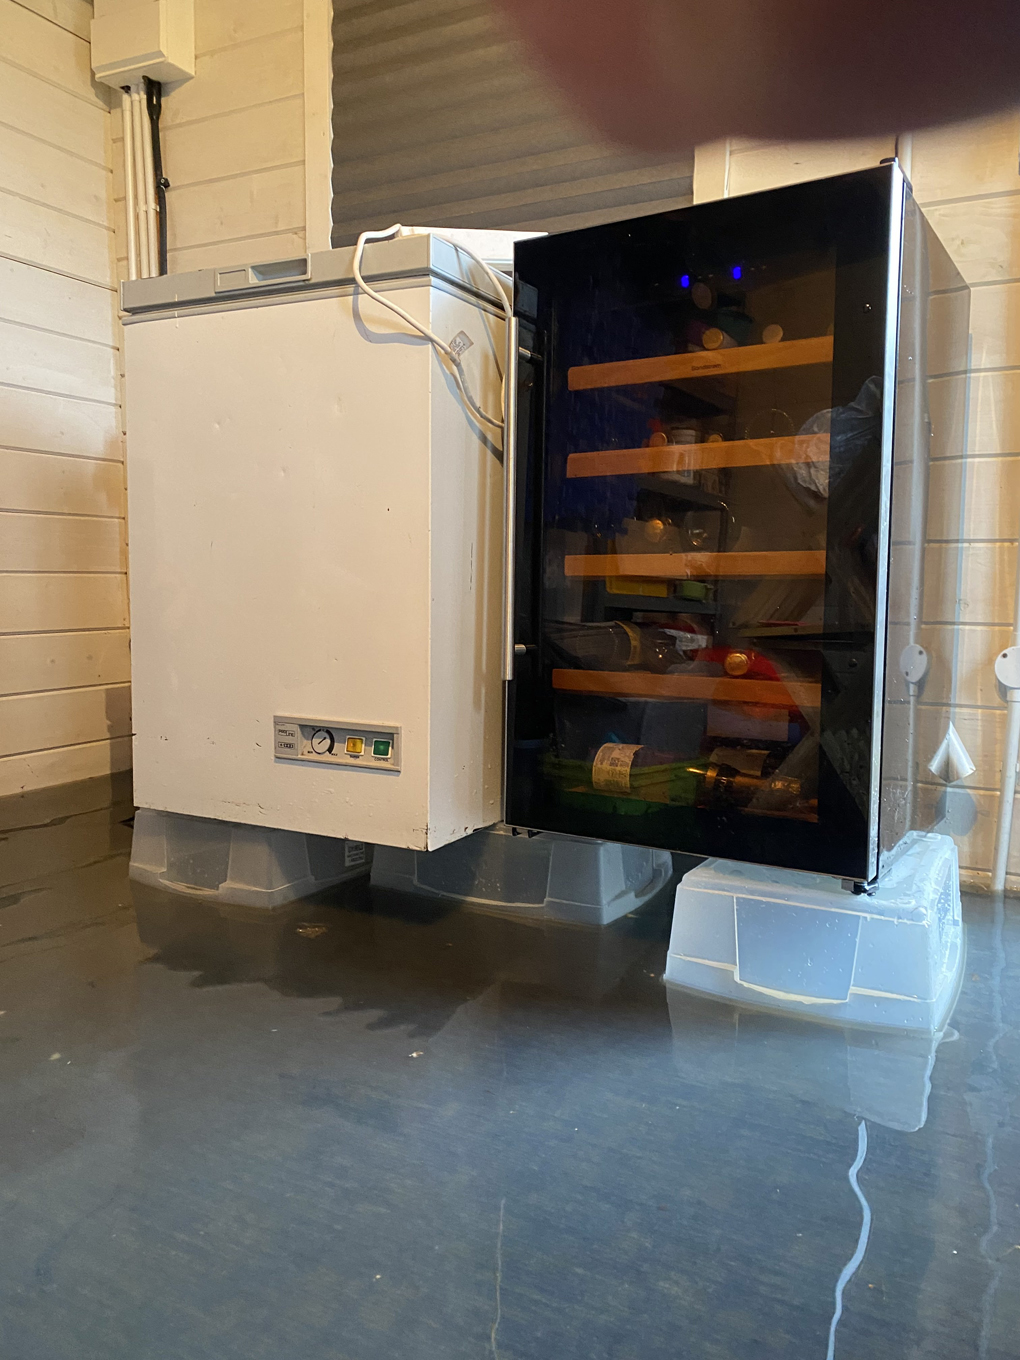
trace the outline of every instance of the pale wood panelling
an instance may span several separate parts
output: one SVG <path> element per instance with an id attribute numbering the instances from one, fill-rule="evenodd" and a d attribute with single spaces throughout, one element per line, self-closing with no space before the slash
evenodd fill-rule
<path id="1" fill-rule="evenodd" d="M 968 429 L 968 452 L 978 455 L 1020 453 L 1020 370 L 975 374 L 970 381 L 970 405 Z"/>
<path id="2" fill-rule="evenodd" d="M 247 237 L 303 228 L 304 210 L 304 193 L 303 164 L 291 167 L 268 170 L 242 177 L 213 183 L 176 188 L 169 193 L 169 245 L 176 250 L 237 236 L 240 228 Z"/>
<path id="3" fill-rule="evenodd" d="M 114 280 L 114 244 L 112 231 L 103 226 L 83 221 L 57 209 L 32 202 L 6 192 L 0 183 L 0 254 L 28 263 L 112 288 Z"/>
<path id="4" fill-rule="evenodd" d="M 164 105 L 164 118 L 167 128 L 189 122 L 299 94 L 303 86 L 303 36 L 300 27 L 196 59 L 196 78 L 179 87 Z"/>
<path id="5" fill-rule="evenodd" d="M 882 159 L 893 155 L 895 151 L 895 138 L 873 138 L 843 142 L 801 143 L 755 143 L 731 142 L 728 173 L 729 196 L 733 196 L 843 173 L 878 165 Z"/>
<path id="6" fill-rule="evenodd" d="M 983 540 L 1006 540 L 1015 543 L 1020 524 L 1020 456 L 940 460 L 931 465 L 928 537 L 949 540 L 960 539 L 959 499 L 962 491 L 965 511 L 964 531 L 968 542 Z"/>
<path id="7" fill-rule="evenodd" d="M 106 390 L 102 401 L 86 401 L 0 385 L 0 428 L 4 441 L 15 448 L 104 459 L 121 459 L 122 453 L 119 411 L 110 401 Z"/>
<path id="8" fill-rule="evenodd" d="M 35 453 L 21 450 L 0 449 L 0 498 L 5 509 L 106 517 L 123 517 L 125 501 L 124 470 L 122 463 Z"/>
<path id="9" fill-rule="evenodd" d="M 169 265 L 172 272 L 186 272 L 191 270 L 249 263 L 259 263 L 299 256 L 305 253 L 305 237 L 303 230 L 273 233 L 257 237 L 243 237 L 237 240 L 213 243 L 198 247 L 170 252 Z"/>
<path id="10" fill-rule="evenodd" d="M 0 57 L 0 123 L 31 134 L 37 138 L 76 154 L 96 165 L 105 166 L 109 116 L 107 110 L 99 105 L 90 108 L 79 98 L 51 84 L 46 84 L 38 77 L 6 62 L 3 53 Z"/>
<path id="11" fill-rule="evenodd" d="M 60 515 L 41 515 L 0 511 L 0 572 L 107 572 L 122 573 L 127 570 L 123 522 L 118 519 L 98 519 Z"/>
<path id="12" fill-rule="evenodd" d="M 93 6 L 90 0 L 17 0 L 21 5 L 81 38 L 88 41 L 90 36 L 90 25 L 93 14 Z"/>
<path id="13" fill-rule="evenodd" d="M 130 655 L 127 630 L 48 634 L 0 635 L 0 694 L 13 694 L 125 683 L 130 680 Z"/>
<path id="14" fill-rule="evenodd" d="M 111 192 L 111 172 L 106 168 L 81 159 L 77 154 L 59 149 L 30 135 L 0 125 L 0 162 L 5 190 L 99 225 L 109 232 L 109 196 Z"/>
<path id="15" fill-rule="evenodd" d="M 999 197 L 955 202 L 925 208 L 926 215 L 966 280 L 971 285 L 1020 278 L 1020 191 Z"/>
<path id="16" fill-rule="evenodd" d="M 0 796 L 53 785 L 79 781 L 131 769 L 131 737 L 126 736 L 0 759 Z M 95 830 L 83 829 L 83 838 L 88 845 L 95 845 Z M 97 814 L 109 828 L 109 814 Z"/>
<path id="17" fill-rule="evenodd" d="M 118 331 L 113 300 L 109 289 L 16 261 L 0 258 L 0 318 L 70 337 L 92 341 L 113 348 L 118 342 Z M 8 354 L 4 362 L 11 362 L 14 357 Z"/>
<path id="18" fill-rule="evenodd" d="M 289 29 L 301 28 L 303 14 L 303 0 L 244 0 L 243 4 L 235 0 L 198 0 L 195 10 L 195 41 L 197 55 L 206 55 L 216 50 Z"/>
<path id="19" fill-rule="evenodd" d="M 130 735 L 130 689 L 128 685 L 115 685 L 0 697 L 0 756 L 14 755 Z"/>
<path id="20" fill-rule="evenodd" d="M 1016 552 L 1015 543 L 968 543 L 963 555 L 962 582 L 958 617 L 963 624 L 992 624 L 1003 625 L 1011 622 Z M 935 545 L 930 548 L 926 561 L 925 619 L 931 622 L 953 623 L 952 617 L 946 617 L 940 582 L 946 570 L 945 557 L 950 558 L 950 570 L 959 550 L 956 545 Z"/>
<path id="21" fill-rule="evenodd" d="M 0 633 L 75 631 L 86 629 L 114 629 L 128 626 L 126 577 L 122 575 L 97 575 L 13 573 L 0 575 Z"/>
<path id="22" fill-rule="evenodd" d="M 221 115 L 207 122 L 168 128 L 164 140 L 164 167 L 171 184 L 189 184 L 257 171 L 302 160 L 304 139 L 303 103 L 299 95 L 273 103 Z"/>
<path id="23" fill-rule="evenodd" d="M 1020 370 L 975 373 L 969 380 L 964 376 L 938 379 L 929 384 L 929 398 L 933 429 L 932 458 L 955 456 L 959 450 L 969 391 L 968 454 L 982 456 L 1020 453 Z"/>
<path id="24" fill-rule="evenodd" d="M 111 402 L 116 399 L 116 350 L 111 346 L 92 343 L 0 319 L 0 354 L 4 355 L 3 378 L 4 383 L 86 399 L 104 396 Z M 112 310 L 109 294 L 105 294 L 106 311 Z M 7 301 L 0 295 L 0 313 Z M 49 321 L 59 321 L 59 316 L 48 316 Z"/>
<path id="25" fill-rule="evenodd" d="M 1012 113 L 912 134 L 909 173 L 915 196 L 922 205 L 951 198 L 974 198 L 1017 190 L 1018 148 L 1020 144 L 1020 115 Z"/>
<path id="26" fill-rule="evenodd" d="M 170 199 L 181 186 L 234 177 L 287 164 L 299 163 L 303 157 L 303 103 L 299 95 L 287 99 L 220 115 L 208 120 L 167 128 L 163 134 L 164 171 L 171 184 Z M 114 138 L 114 164 L 113 190 L 115 202 L 121 207 L 124 198 L 122 141 Z"/>
<path id="27" fill-rule="evenodd" d="M 970 354 L 969 329 L 971 318 L 970 289 L 961 289 L 935 295 L 931 298 L 927 339 L 927 370 L 929 377 L 968 372 Z"/>
<path id="28" fill-rule="evenodd" d="M 6 60 L 69 91 L 87 103 L 107 109 L 109 105 L 109 95 L 104 87 L 94 84 L 91 71 L 90 48 L 88 43 L 11 0 L 0 0 L 0 49 Z"/>
<path id="29" fill-rule="evenodd" d="M 1020 365 L 1020 282 L 972 289 L 971 301 L 972 365 L 974 369 L 1001 368 Z"/>
<path id="30" fill-rule="evenodd" d="M 0 439 L 0 683 L 0 794 L 108 773 L 129 765 L 130 743 L 122 442 L 117 380 L 119 331 L 114 290 L 115 248 L 108 93 L 92 84 L 87 36 L 92 6 L 83 0 L 0 0 Z"/>
<path id="31" fill-rule="evenodd" d="M 963 446 L 967 417 L 969 378 L 965 375 L 943 378 L 930 382 L 928 386 L 929 408 L 932 426 L 931 458 L 935 459 L 956 457 Z"/>

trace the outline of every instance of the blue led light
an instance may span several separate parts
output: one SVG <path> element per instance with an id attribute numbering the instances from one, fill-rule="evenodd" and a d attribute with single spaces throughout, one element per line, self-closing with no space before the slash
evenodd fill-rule
<path id="1" fill-rule="evenodd" d="M 685 273 L 686 274 L 680 275 L 679 284 L 681 288 L 686 290 L 690 285 L 690 275 Z"/>
<path id="2" fill-rule="evenodd" d="M 742 277 L 742 267 L 738 265 L 732 268 L 732 276 L 735 281 L 739 281 Z"/>

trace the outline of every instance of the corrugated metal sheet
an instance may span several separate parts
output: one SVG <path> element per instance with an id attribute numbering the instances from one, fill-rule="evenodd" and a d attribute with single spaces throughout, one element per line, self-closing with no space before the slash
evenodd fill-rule
<path id="1" fill-rule="evenodd" d="M 479 0 L 334 0 L 333 244 L 349 244 L 362 229 L 385 227 L 398 219 L 409 225 L 564 230 L 682 206 L 692 202 L 693 151 L 678 161 L 630 154 L 591 139 L 590 132 L 564 111 L 556 95 L 527 64 L 518 45 L 501 27 L 489 5 Z"/>

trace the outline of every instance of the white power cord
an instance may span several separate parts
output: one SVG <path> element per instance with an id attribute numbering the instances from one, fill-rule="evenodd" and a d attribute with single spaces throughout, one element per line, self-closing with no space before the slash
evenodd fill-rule
<path id="1" fill-rule="evenodd" d="M 497 419 L 481 409 L 468 390 L 460 354 L 451 346 L 399 305 L 369 285 L 364 278 L 361 266 L 366 242 L 414 234 L 398 222 L 386 230 L 361 232 L 356 245 L 353 262 L 353 272 L 358 288 L 370 298 L 399 317 L 413 330 L 431 343 L 450 371 L 466 406 L 476 419 L 494 429 L 503 431 L 505 423 L 505 387 L 510 364 L 506 364 L 502 375 L 503 389 L 503 414 Z M 512 306 L 505 293 L 498 274 L 488 263 L 459 242 L 446 241 L 455 249 L 469 256 L 483 271 L 492 283 L 501 302 L 508 324 L 512 318 Z M 438 233 L 430 233 L 445 241 Z"/>

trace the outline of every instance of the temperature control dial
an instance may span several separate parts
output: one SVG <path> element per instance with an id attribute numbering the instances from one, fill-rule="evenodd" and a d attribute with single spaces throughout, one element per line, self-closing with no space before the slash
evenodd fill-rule
<path id="1" fill-rule="evenodd" d="M 327 728 L 318 728 L 312 735 L 310 739 L 310 745 L 313 752 L 318 755 L 330 755 L 334 753 L 335 741 L 333 732 Z"/>

